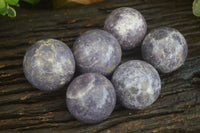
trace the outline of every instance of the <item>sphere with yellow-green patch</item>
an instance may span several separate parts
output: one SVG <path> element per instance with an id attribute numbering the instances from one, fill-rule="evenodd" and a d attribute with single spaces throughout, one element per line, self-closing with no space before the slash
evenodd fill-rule
<path id="1" fill-rule="evenodd" d="M 24 57 L 23 64 L 24 73 L 26 78 L 32 85 L 41 90 L 47 91 L 51 91 L 59 89 L 64 87 L 72 78 L 74 74 L 75 70 L 75 62 L 74 57 L 69 47 L 64 43 L 58 40 L 54 39 L 44 39 L 46 40 L 42 40 L 38 41 L 29 48 L 26 52 L 26 53 Z"/>

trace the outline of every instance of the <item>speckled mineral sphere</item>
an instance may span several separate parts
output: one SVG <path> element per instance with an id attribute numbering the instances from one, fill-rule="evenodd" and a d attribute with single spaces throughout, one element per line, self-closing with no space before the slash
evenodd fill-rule
<path id="1" fill-rule="evenodd" d="M 146 22 L 144 18 L 140 12 L 132 8 L 124 7 L 116 9 L 115 10 L 111 12 L 111 13 L 107 18 L 105 22 L 104 29 L 109 32 L 114 36 L 116 37 L 116 38 L 119 42 L 123 50 L 129 50 L 134 48 L 140 44 L 140 43 L 143 39 L 145 35 L 147 30 L 147 26 Z"/>
<path id="2" fill-rule="evenodd" d="M 100 74 L 94 73 L 87 73 L 79 76 L 72 81 L 69 86 L 67 90 L 66 97 L 66 101 L 68 109 L 75 118 L 85 123 L 97 123 L 102 121 L 108 117 L 110 115 L 114 108 L 116 103 L 116 96 L 115 91 L 112 84 L 107 78 Z"/>
<path id="3" fill-rule="evenodd" d="M 166 27 L 161 27 L 163 28 L 158 28 L 151 31 L 145 38 L 142 45 L 142 55 L 144 59 L 145 60 L 151 64 L 159 71 L 163 73 L 169 73 L 179 68 L 184 62 L 186 60 L 188 49 L 186 41 L 184 37 L 180 32 L 175 29 Z"/>
<path id="4" fill-rule="evenodd" d="M 160 93 L 161 87 L 161 81 L 158 73 L 155 68 L 151 65 L 143 61 L 137 60 L 131 60 L 120 65 L 115 71 L 112 77 L 112 82 L 116 90 L 117 97 L 123 106 L 129 109 L 142 109 L 152 104 L 158 97 Z"/>
<path id="5" fill-rule="evenodd" d="M 71 80 L 75 71 L 75 63 L 73 55 L 70 49 L 63 42 L 53 39 L 47 39 L 45 40 L 41 40 L 37 42 L 28 49 L 25 55 L 23 63 L 24 72 L 25 76 L 29 82 L 37 88 L 42 90 L 49 91 L 56 90 L 61 88 Z"/>
<path id="6" fill-rule="evenodd" d="M 77 66 L 82 73 L 93 72 L 102 74 L 107 76 L 111 74 L 120 62 L 121 60 L 121 48 L 117 40 L 109 33 L 105 31 L 101 30 L 91 30 L 82 34 L 75 42 L 73 47 L 73 51 Z"/>

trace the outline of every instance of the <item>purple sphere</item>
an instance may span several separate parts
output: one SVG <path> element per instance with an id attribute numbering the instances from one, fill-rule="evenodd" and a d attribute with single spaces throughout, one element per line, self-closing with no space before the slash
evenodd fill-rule
<path id="1" fill-rule="evenodd" d="M 129 109 L 142 109 L 152 104 L 158 97 L 160 93 L 161 87 L 161 81 L 158 73 L 154 67 L 147 63 L 143 61 L 137 60 L 132 60 L 127 62 L 126 62 L 119 66 L 115 71 L 112 77 L 112 82 L 116 90 L 117 97 L 123 106 Z"/>
<path id="2" fill-rule="evenodd" d="M 107 18 L 105 22 L 104 29 L 109 32 L 114 36 L 116 37 L 116 38 L 119 42 L 123 50 L 129 50 L 134 48 L 140 44 L 140 43 L 143 39 L 145 35 L 147 30 L 147 26 L 146 22 L 144 18 L 140 12 L 132 8 L 124 7 L 116 9 L 115 10 L 111 12 L 111 13 Z"/>
<path id="3" fill-rule="evenodd" d="M 114 88 L 112 84 L 107 78 L 100 74 L 94 73 L 87 73 L 79 76 L 72 81 L 69 86 L 67 90 L 66 96 L 66 100 L 68 109 L 73 116 L 77 119 L 85 123 L 97 123 L 102 121 L 108 117 L 112 112 L 115 106 L 116 102 L 116 96 Z"/>
<path id="4" fill-rule="evenodd" d="M 121 48 L 117 40 L 109 33 L 105 31 L 101 30 L 91 30 L 82 34 L 75 42 L 73 47 L 73 51 L 77 66 L 82 73 L 93 72 L 102 74 L 107 76 L 111 74 L 120 62 L 121 60 Z"/>
<path id="5" fill-rule="evenodd" d="M 23 63 L 23 67 L 25 76 L 29 82 L 37 88 L 42 90 L 49 91 L 57 90 L 57 89 L 61 88 L 71 80 L 75 71 L 75 63 L 73 55 L 71 51 L 68 46 L 64 43 L 60 41 L 53 39 L 48 39 L 44 40 L 41 40 L 37 42 L 28 49 L 24 57 Z"/>
<path id="6" fill-rule="evenodd" d="M 144 59 L 145 60 L 151 64 L 159 71 L 163 73 L 169 73 L 179 68 L 184 62 L 186 60 L 188 49 L 186 41 L 184 37 L 180 32 L 173 28 L 163 27 L 159 28 L 158 28 L 151 31 L 145 38 L 142 45 L 142 55 Z"/>

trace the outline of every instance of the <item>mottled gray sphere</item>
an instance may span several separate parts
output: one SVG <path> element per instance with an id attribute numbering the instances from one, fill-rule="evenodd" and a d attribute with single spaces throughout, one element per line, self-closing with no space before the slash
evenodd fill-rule
<path id="1" fill-rule="evenodd" d="M 109 33 L 105 31 L 101 30 L 91 30 L 84 33 L 79 37 L 78 37 L 73 46 L 73 51 L 77 66 L 82 73 L 93 72 L 102 74 L 107 76 L 111 74 L 120 62 L 121 60 L 121 48 L 117 40 Z"/>
<path id="2" fill-rule="evenodd" d="M 146 36 L 142 44 L 142 53 L 143 59 L 150 63 L 151 64 L 159 71 L 163 73 L 169 73 L 179 68 L 184 62 L 186 60 L 188 49 L 186 41 L 184 37 L 180 32 L 173 28 L 166 27 L 162 27 L 153 30 Z"/>
<path id="3" fill-rule="evenodd" d="M 109 32 L 114 36 L 116 37 L 116 38 L 119 42 L 123 50 L 129 50 L 134 48 L 140 44 L 140 43 L 143 39 L 146 33 L 147 29 L 147 25 L 145 20 L 142 14 L 138 11 L 132 8 L 124 7 L 116 9 L 115 10 L 111 12 L 111 13 L 107 18 L 105 22 L 104 29 Z"/>
<path id="4" fill-rule="evenodd" d="M 60 41 L 53 39 L 45 39 L 47 40 L 42 40 L 38 41 L 28 49 L 24 57 L 23 63 L 23 67 L 25 76 L 29 82 L 37 88 L 43 90 L 47 91 L 51 91 L 56 90 L 61 88 L 71 80 L 75 71 L 75 63 L 73 55 L 71 51 L 67 45 Z"/>
<path id="5" fill-rule="evenodd" d="M 94 73 L 87 73 L 79 76 L 72 81 L 69 86 L 66 93 L 66 101 L 68 109 L 73 116 L 77 119 L 85 123 L 97 123 L 102 121 L 107 118 L 112 112 L 115 106 L 116 102 L 116 96 L 114 88 L 112 84 L 107 78 L 100 74 Z"/>
<path id="6" fill-rule="evenodd" d="M 119 66 L 115 71 L 112 77 L 112 82 L 116 90 L 117 98 L 118 98 L 120 103 L 125 107 L 129 109 L 142 109 L 152 104 L 158 97 L 160 93 L 161 87 L 161 81 L 158 72 L 155 70 L 153 66 L 143 61 L 137 60 L 132 60 L 127 62 L 126 62 Z"/>

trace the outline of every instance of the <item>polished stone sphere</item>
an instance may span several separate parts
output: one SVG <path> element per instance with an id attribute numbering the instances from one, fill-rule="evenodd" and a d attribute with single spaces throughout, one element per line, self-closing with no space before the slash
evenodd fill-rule
<path id="1" fill-rule="evenodd" d="M 120 103 L 125 107 L 129 109 L 142 109 L 147 107 L 156 101 L 160 93 L 161 87 L 161 82 L 159 74 L 153 66 L 143 61 L 137 60 L 130 60 L 120 65 L 115 71 L 112 77 L 112 82 L 116 90 L 117 97 Z"/>
<path id="2" fill-rule="evenodd" d="M 74 57 L 71 51 L 68 46 L 64 43 L 60 41 L 53 39 L 44 39 L 46 40 L 42 40 L 38 41 L 29 48 L 26 52 L 25 57 L 24 55 L 23 65 L 24 73 L 27 80 L 34 86 L 39 89 L 46 91 L 51 91 L 59 89 L 65 86 L 72 78 L 74 74 L 75 70 L 75 64 Z"/>
<path id="3" fill-rule="evenodd" d="M 73 53 L 76 61 L 76 65 L 77 65 L 80 72 L 83 73 L 91 72 L 103 74 L 103 75 L 107 76 L 111 74 L 120 62 L 122 53 L 121 52 L 121 48 L 117 40 L 109 33 L 105 31 L 101 30 L 91 30 L 84 33 L 79 37 L 78 37 L 73 46 Z"/>
<path id="4" fill-rule="evenodd" d="M 112 112 L 115 106 L 116 102 L 116 97 L 115 90 L 112 84 L 107 78 L 100 74 L 94 73 L 87 73 L 79 76 L 74 79 L 70 84 L 67 90 L 66 95 L 66 101 L 69 112 L 77 119 L 85 123 L 97 123 L 102 121 L 109 117 L 109 116 Z"/>
<path id="5" fill-rule="evenodd" d="M 142 41 L 146 33 L 147 29 L 147 25 L 145 20 L 143 16 L 140 12 L 135 9 L 127 7 L 123 7 L 116 9 L 110 13 L 105 22 L 104 29 L 113 35 L 119 42 L 123 50 L 130 50 L 134 48 L 139 45 Z"/>
<path id="6" fill-rule="evenodd" d="M 185 39 L 183 35 L 177 30 L 173 28 L 166 27 L 162 27 L 153 30 L 146 36 L 142 44 L 142 53 L 143 59 L 151 64 L 159 71 L 163 73 L 169 73 L 176 70 L 181 66 L 182 66 L 184 62 L 186 59 L 188 51 L 188 47 Z"/>

